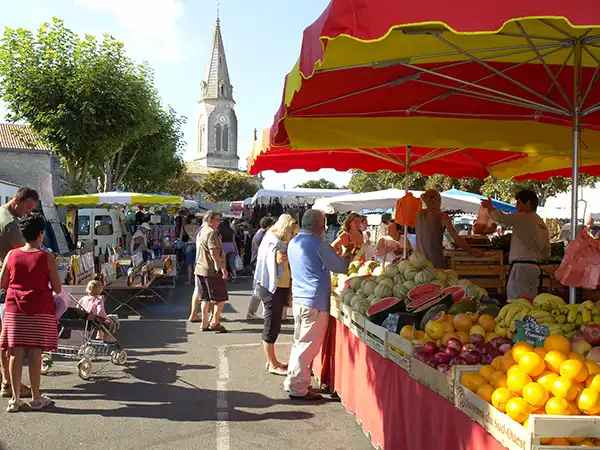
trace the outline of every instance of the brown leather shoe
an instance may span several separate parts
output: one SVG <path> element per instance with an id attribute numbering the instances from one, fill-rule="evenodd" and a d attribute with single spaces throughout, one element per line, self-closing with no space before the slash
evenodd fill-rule
<path id="1" fill-rule="evenodd" d="M 311 391 L 310 389 L 305 396 L 299 396 L 289 395 L 290 399 L 296 400 L 313 401 L 318 401 L 323 399 L 322 395 Z"/>

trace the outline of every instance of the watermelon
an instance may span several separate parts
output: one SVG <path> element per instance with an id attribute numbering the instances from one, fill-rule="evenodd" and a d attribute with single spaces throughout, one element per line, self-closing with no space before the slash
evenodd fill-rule
<path id="1" fill-rule="evenodd" d="M 442 292 L 442 288 L 436 284 L 424 284 L 411 289 L 408 293 L 408 297 L 411 301 L 407 306 L 407 310 L 412 310 L 418 308 L 423 305 L 428 303 L 439 296 Z"/>
<path id="2" fill-rule="evenodd" d="M 445 304 L 438 304 L 428 309 L 421 320 L 419 329 L 424 330 L 427 323 L 432 320 L 437 316 L 445 313 L 449 310 Z"/>
<path id="3" fill-rule="evenodd" d="M 404 286 L 410 290 L 417 286 L 415 282 L 411 280 L 407 280 L 407 281 L 403 283 L 403 287 Z"/>
<path id="4" fill-rule="evenodd" d="M 398 262 L 397 266 L 400 272 L 404 273 L 410 266 L 410 264 L 408 260 L 400 260 L 402 261 Z"/>
<path id="5" fill-rule="evenodd" d="M 419 327 L 425 315 L 431 308 L 435 308 L 436 306 L 443 305 L 447 308 L 452 305 L 452 295 L 440 295 L 418 307 L 412 311 L 415 317 L 415 326 Z M 437 312 L 439 313 L 439 309 Z"/>
<path id="6" fill-rule="evenodd" d="M 454 285 L 456 286 L 450 286 L 443 290 L 443 293 L 447 295 L 448 294 L 452 294 L 455 303 L 459 301 L 465 297 L 465 290 L 462 286 L 458 285 Z"/>
<path id="7" fill-rule="evenodd" d="M 473 313 L 477 310 L 477 306 L 473 298 L 474 297 L 466 297 L 461 300 L 453 304 L 450 308 L 449 313 L 455 315 L 461 313 Z"/>
<path id="8" fill-rule="evenodd" d="M 393 295 L 398 298 L 405 300 L 409 291 L 409 289 L 403 285 L 401 284 L 399 285 L 394 286 L 393 291 Z"/>
<path id="9" fill-rule="evenodd" d="M 406 280 L 403 273 L 398 273 L 393 279 L 395 285 L 399 285 L 403 284 Z"/>
<path id="10" fill-rule="evenodd" d="M 500 308 L 496 306 L 485 306 L 480 308 L 476 313 L 480 315 L 487 314 L 495 318 L 499 313 L 500 312 Z"/>
<path id="11" fill-rule="evenodd" d="M 419 284 L 423 284 L 430 283 L 434 278 L 434 276 L 426 269 L 424 269 L 416 274 L 414 278 L 415 283 Z"/>
<path id="12" fill-rule="evenodd" d="M 367 318 L 374 323 L 381 324 L 387 317 L 391 313 L 400 312 L 404 312 L 404 302 L 398 298 L 392 297 L 386 297 L 388 298 L 383 298 L 369 307 L 366 312 Z"/>
<path id="13" fill-rule="evenodd" d="M 409 267 L 404 273 L 404 278 L 405 276 L 406 280 L 412 280 L 414 279 L 416 275 L 420 270 L 412 267 Z"/>

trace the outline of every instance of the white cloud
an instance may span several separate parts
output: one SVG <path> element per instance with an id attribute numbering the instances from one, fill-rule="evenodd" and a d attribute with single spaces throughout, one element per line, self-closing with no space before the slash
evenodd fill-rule
<path id="1" fill-rule="evenodd" d="M 114 33 L 116 39 L 125 41 L 127 49 L 133 53 L 146 59 L 157 59 L 165 61 L 179 61 L 185 59 L 188 55 L 185 48 L 185 41 L 180 22 L 185 10 L 182 0 L 73 0 L 76 5 L 85 7 L 97 12 L 105 13 L 113 16 L 118 26 L 118 33 Z"/>

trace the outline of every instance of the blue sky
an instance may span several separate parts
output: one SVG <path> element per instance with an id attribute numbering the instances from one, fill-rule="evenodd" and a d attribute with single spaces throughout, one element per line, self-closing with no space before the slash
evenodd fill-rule
<path id="1" fill-rule="evenodd" d="M 36 28 L 43 22 L 54 16 L 64 19 L 67 26 L 78 33 L 100 35 L 107 33 L 124 42 L 129 55 L 137 61 L 147 60 L 154 69 L 156 85 L 164 102 L 172 106 L 188 119 L 185 129 L 185 137 L 188 148 L 186 159 L 194 158 L 196 138 L 197 101 L 200 90 L 200 81 L 205 77 L 216 17 L 216 0 L 22 0 L 16 1 L 2 0 L 2 26 Z M 245 166 L 245 160 L 252 147 L 253 130 L 270 126 L 281 99 L 284 77 L 293 66 L 298 56 L 304 28 L 314 21 L 326 7 L 328 0 L 262 0 L 258 1 L 238 0 L 220 0 L 221 26 L 239 122 L 238 153 Z M 265 188 L 292 187 L 306 180 L 324 177 L 340 184 L 347 183 L 349 175 L 328 170 L 310 174 L 303 171 L 295 171 L 285 174 L 265 173 Z M 0 115 L 4 115 L 0 104 Z"/>

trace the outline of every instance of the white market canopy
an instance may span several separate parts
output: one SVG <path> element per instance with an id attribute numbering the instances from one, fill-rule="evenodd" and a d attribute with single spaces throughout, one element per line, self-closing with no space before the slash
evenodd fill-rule
<path id="1" fill-rule="evenodd" d="M 395 189 L 389 189 L 385 190 L 340 196 L 332 198 L 318 198 L 312 208 L 317 209 L 329 214 L 351 211 L 374 210 L 387 210 L 394 209 L 398 200 L 405 196 L 405 190 Z M 468 193 L 454 193 L 459 191 L 454 191 L 450 193 L 441 192 L 443 210 L 459 210 L 469 214 L 477 214 L 479 210 L 481 199 L 476 196 L 469 195 Z M 514 208 L 500 202 L 494 201 L 494 205 L 498 208 L 511 212 Z M 418 199 L 424 191 L 409 191 Z"/>
<path id="2" fill-rule="evenodd" d="M 54 197 L 54 203 L 58 206 L 89 207 L 110 206 L 125 207 L 129 205 L 154 206 L 183 206 L 184 202 L 182 198 L 178 196 L 151 194 L 144 194 L 128 192 L 107 192 L 103 193 Z"/>
<path id="3" fill-rule="evenodd" d="M 324 189 L 294 188 L 292 189 L 261 189 L 252 197 L 251 204 L 257 204 L 259 201 L 267 203 L 273 198 L 278 198 L 283 202 L 281 203 L 303 200 L 311 202 L 320 197 L 331 197 L 351 194 L 351 190 L 331 189 Z M 246 204 L 247 199 L 244 203 Z"/>

